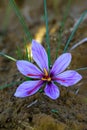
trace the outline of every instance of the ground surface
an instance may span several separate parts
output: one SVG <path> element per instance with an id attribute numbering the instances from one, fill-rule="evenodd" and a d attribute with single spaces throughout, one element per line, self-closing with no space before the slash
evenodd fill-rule
<path id="1" fill-rule="evenodd" d="M 13 96 L 18 85 L 12 83 L 16 82 L 23 81 L 24 77 L 19 73 L 14 62 L 2 57 L 0 57 L 0 88 L 5 87 L 4 85 L 10 84 L 10 87 L 5 88 L 0 90 L 0 130 L 87 130 L 87 71 L 79 71 L 79 73 L 83 75 L 83 80 L 74 86 L 66 89 L 62 86 L 60 86 L 61 95 L 58 99 L 54 101 L 48 98 L 43 92 L 39 92 L 36 94 L 30 97 L 22 98 L 24 99 L 17 98 Z M 21 47 L 22 52 L 24 53 L 25 52 L 23 42 L 24 34 L 23 29 L 20 24 L 18 19 L 15 15 L 14 13 L 10 13 L 10 15 L 7 28 L 4 28 L 8 31 L 3 31 L 3 24 L 5 12 L 6 11 L 5 4 L 3 2 L 0 8 L 0 17 L 2 18 L 0 21 L 0 51 L 1 51 L 7 54 L 16 58 L 17 58 L 17 55 L 16 50 L 17 46 Z M 20 6 L 19 2 L 20 9 L 24 16 L 27 24 L 34 38 L 35 39 L 41 42 L 45 47 L 45 27 L 44 22 L 42 16 L 43 12 L 42 7 L 43 9 L 43 5 L 42 0 L 39 4 L 33 0 L 31 3 L 27 3 L 27 1 Z M 64 11 L 66 7 L 67 6 L 64 6 L 62 1 L 56 4 L 54 3 L 50 0 L 48 0 L 48 7 L 50 35 L 51 51 L 51 55 L 52 63 L 54 62 L 55 58 L 55 52 L 57 45 L 58 34 L 60 23 L 60 21 L 63 15 Z M 71 5 L 70 11 L 62 37 L 62 46 L 60 50 L 59 49 L 59 54 L 61 54 L 67 40 L 72 30 L 74 25 L 83 11 L 86 10 L 87 4 L 86 0 L 84 1 L 84 5 L 81 1 L 76 0 L 78 1 L 75 3 L 72 2 L 72 7 Z M 87 66 L 87 44 L 86 42 L 83 44 L 71 51 L 72 55 L 72 62 L 68 68 L 69 69 L 74 69 Z M 80 26 L 75 35 L 69 47 L 70 49 L 70 47 L 84 38 L 87 37 L 87 18 L 86 16 L 83 22 Z M 29 10 L 26 9 L 28 4 L 29 4 Z M 64 2 L 65 4 L 66 5 L 66 2 Z"/>

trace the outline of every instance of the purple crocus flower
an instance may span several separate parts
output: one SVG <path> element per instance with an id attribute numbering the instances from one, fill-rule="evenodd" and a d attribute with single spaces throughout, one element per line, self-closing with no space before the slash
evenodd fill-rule
<path id="1" fill-rule="evenodd" d="M 60 96 L 60 92 L 58 86 L 56 86 L 55 82 L 56 82 L 66 87 L 72 86 L 73 85 L 80 81 L 82 78 L 82 76 L 80 74 L 73 70 L 68 70 L 64 71 L 69 65 L 71 61 L 71 54 L 69 53 L 65 53 L 58 57 L 58 58 L 53 65 L 51 69 L 49 69 L 48 64 L 48 57 L 46 52 L 42 45 L 38 43 L 34 40 L 32 42 L 32 52 L 34 61 L 37 63 L 38 67 L 28 61 L 24 60 L 19 60 L 16 62 L 18 70 L 25 76 L 35 79 L 31 81 L 26 81 L 20 85 L 19 86 L 16 91 L 14 95 L 14 96 L 19 97 L 23 97 L 30 96 L 34 94 L 40 89 L 43 84 L 47 85 L 46 86 L 44 90 L 45 94 L 52 99 L 56 99 Z"/>

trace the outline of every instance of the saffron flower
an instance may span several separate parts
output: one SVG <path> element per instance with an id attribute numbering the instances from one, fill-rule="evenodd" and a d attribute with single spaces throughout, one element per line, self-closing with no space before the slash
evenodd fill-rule
<path id="1" fill-rule="evenodd" d="M 45 84 L 46 86 L 44 89 L 45 94 L 52 99 L 57 99 L 60 95 L 60 91 L 58 86 L 56 86 L 55 82 L 56 82 L 66 87 L 72 86 L 73 85 L 80 81 L 82 78 L 82 76 L 80 74 L 73 70 L 68 70 L 64 71 L 69 65 L 71 61 L 71 54 L 69 53 L 65 53 L 59 56 L 58 58 L 53 65 L 51 69 L 49 68 L 48 63 L 48 57 L 46 52 L 42 45 L 37 42 L 34 40 L 32 40 L 32 53 L 34 61 L 37 63 L 38 67 L 34 65 L 34 64 L 28 61 L 24 60 L 18 60 L 16 63 L 17 67 L 20 72 L 21 73 L 25 76 L 32 78 L 34 80 L 28 81 L 26 81 L 21 84 L 20 84 L 15 93 L 14 96 L 22 98 L 23 97 L 25 97 L 30 96 L 34 94 Z"/>

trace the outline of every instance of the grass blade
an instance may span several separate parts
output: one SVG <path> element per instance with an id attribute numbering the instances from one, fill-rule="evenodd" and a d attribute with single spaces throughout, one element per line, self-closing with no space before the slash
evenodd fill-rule
<path id="1" fill-rule="evenodd" d="M 49 65 L 50 67 L 51 62 L 50 49 L 50 40 L 49 35 L 48 22 L 47 9 L 47 7 L 46 0 L 44 0 L 44 11 L 45 17 L 46 29 L 46 37 L 47 49 L 48 57 Z"/>
<path id="2" fill-rule="evenodd" d="M 87 70 L 87 67 L 82 68 L 76 69 L 76 71 L 85 70 Z"/>
<path id="3" fill-rule="evenodd" d="M 0 56 L 6 57 L 7 58 L 11 60 L 16 62 L 16 59 L 3 53 L 1 52 L 0 51 Z"/>
<path id="4" fill-rule="evenodd" d="M 81 16 L 78 21 L 73 30 L 68 40 L 64 49 L 64 54 L 66 52 L 71 41 L 74 35 L 80 24 L 83 20 L 86 14 L 87 14 L 87 9 Z"/>
<path id="5" fill-rule="evenodd" d="M 23 54 L 21 49 L 18 45 L 16 50 L 17 58 L 18 59 L 22 60 L 23 58 Z"/>
<path id="6" fill-rule="evenodd" d="M 23 28 L 26 35 L 26 37 L 29 43 L 29 40 L 31 42 L 32 41 L 32 37 L 26 24 L 23 17 L 20 12 L 19 9 L 14 0 L 9 0 L 10 5 L 14 10 L 19 19 L 20 22 Z"/>
<path id="7" fill-rule="evenodd" d="M 21 81 L 17 81 L 19 82 L 13 82 L 9 84 L 6 84 L 2 86 L 0 86 L 0 90 L 4 89 L 5 88 L 9 87 L 20 84 L 21 83 L 23 82 Z"/>
<path id="8" fill-rule="evenodd" d="M 65 25 L 67 18 L 71 5 L 71 0 L 68 0 L 66 9 L 64 15 L 63 19 L 61 23 L 59 32 L 58 33 L 58 45 L 56 49 L 56 57 L 58 57 L 58 51 L 60 48 L 60 47 L 62 40 L 62 34 L 64 30 Z"/>
<path id="9" fill-rule="evenodd" d="M 27 60 L 31 62 L 32 57 L 31 56 L 31 51 L 27 48 L 27 44 L 25 43 L 27 43 L 26 38 L 24 38 L 24 42 L 25 54 L 25 60 Z"/>

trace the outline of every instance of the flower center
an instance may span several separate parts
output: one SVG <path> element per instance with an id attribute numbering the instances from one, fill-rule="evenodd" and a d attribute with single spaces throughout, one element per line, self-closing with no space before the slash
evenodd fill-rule
<path id="1" fill-rule="evenodd" d="M 44 68 L 44 75 L 41 79 L 41 80 L 50 82 L 51 81 L 51 77 L 49 75 L 48 70 L 47 72 L 46 68 Z"/>

